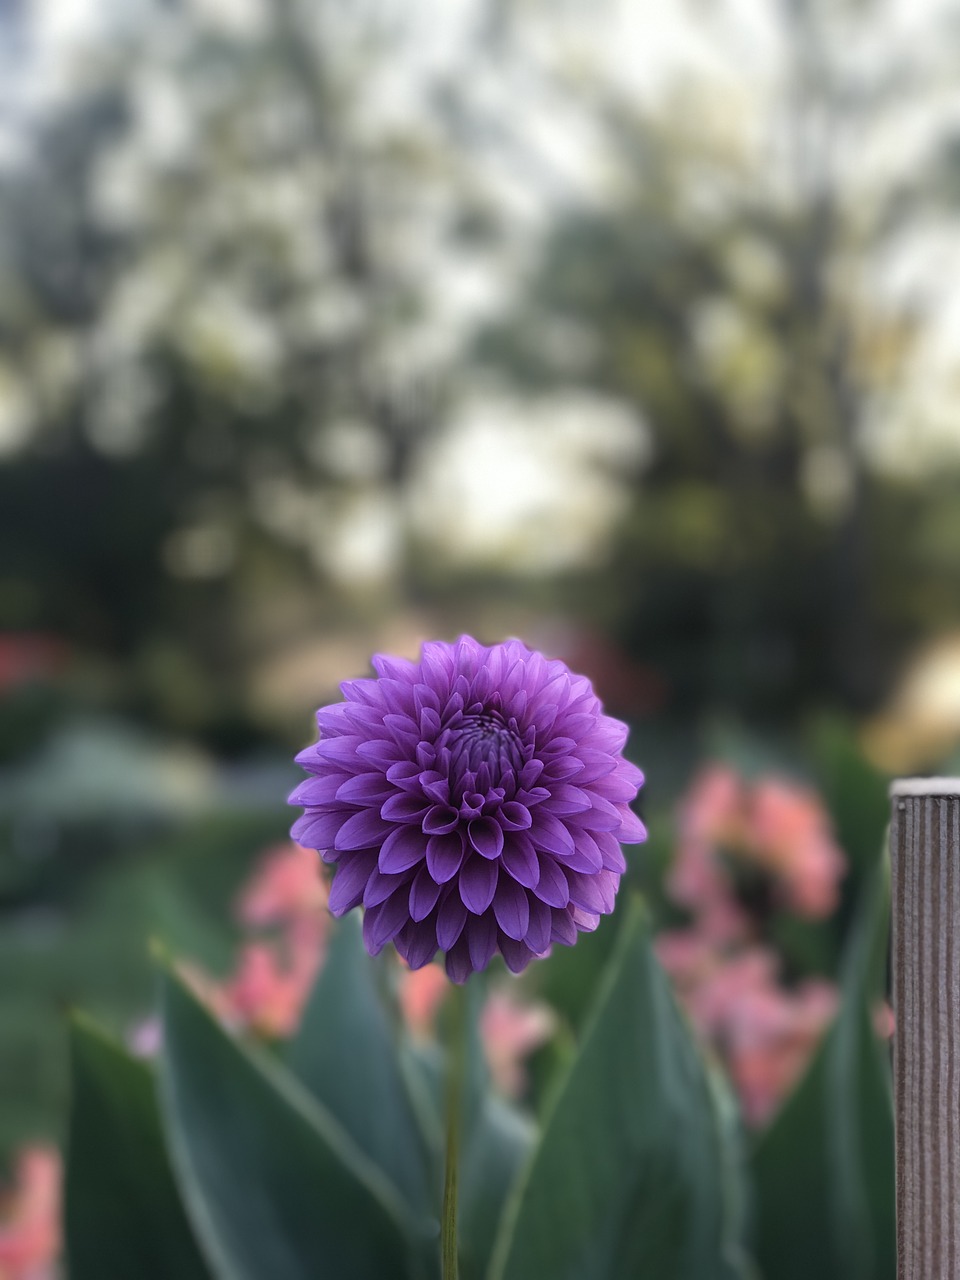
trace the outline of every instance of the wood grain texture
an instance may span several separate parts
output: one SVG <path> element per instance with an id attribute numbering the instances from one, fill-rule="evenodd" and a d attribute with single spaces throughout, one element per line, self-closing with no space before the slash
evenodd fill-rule
<path id="1" fill-rule="evenodd" d="M 960 973 L 960 779 L 922 779 L 893 784 L 891 847 L 893 907 L 892 922 L 893 1003 L 896 1020 L 894 1059 L 898 1280 L 960 1280 Z"/>

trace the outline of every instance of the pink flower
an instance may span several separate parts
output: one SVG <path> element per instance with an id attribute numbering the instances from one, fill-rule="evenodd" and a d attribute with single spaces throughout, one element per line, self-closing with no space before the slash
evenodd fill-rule
<path id="1" fill-rule="evenodd" d="M 54 1149 L 42 1146 L 25 1148 L 18 1157 L 15 1176 L 15 1186 L 0 1206 L 0 1275 L 5 1280 L 52 1280 L 56 1273 L 55 1265 L 60 1245 L 59 1219 L 62 1171 L 60 1154 Z"/>
<path id="2" fill-rule="evenodd" d="M 790 989 L 780 984 L 778 955 L 756 940 L 763 935 L 764 915 L 778 905 L 805 918 L 822 918 L 835 908 L 845 862 L 834 840 L 825 811 L 813 791 L 772 775 L 749 783 L 726 765 L 706 768 L 694 782 L 678 814 L 678 848 L 666 885 L 671 896 L 691 913 L 691 926 L 666 932 L 657 939 L 656 950 L 697 1030 L 725 1064 L 749 1125 L 765 1125 L 801 1075 L 837 1005 L 835 986 L 816 979 Z M 757 883 L 762 893 L 752 898 Z"/>
<path id="3" fill-rule="evenodd" d="M 735 899 L 732 879 L 729 871 L 720 859 L 715 848 L 705 843 L 691 841 L 681 845 L 667 879 L 667 889 L 671 897 L 697 917 L 702 931 L 719 942 L 728 941 L 743 935 L 748 926 L 745 914 Z"/>
<path id="4" fill-rule="evenodd" d="M 248 943 L 242 949 L 236 971 L 229 981 L 219 988 L 225 1010 L 226 1020 L 233 1025 L 252 1029 L 269 1038 L 287 1038 L 296 1030 L 319 965 L 319 954 L 309 955 L 304 951 L 297 953 L 285 965 L 274 948 L 264 943 Z"/>
<path id="5" fill-rule="evenodd" d="M 740 936 L 746 928 L 745 915 L 735 900 L 730 872 L 719 855 L 721 847 L 735 846 L 742 840 L 744 784 L 737 774 L 726 765 L 710 765 L 695 780 L 680 807 L 678 818 L 678 849 L 667 879 L 667 888 L 671 897 L 698 917 L 703 932 L 721 942 Z"/>
<path id="6" fill-rule="evenodd" d="M 791 992 L 780 989 L 775 985 L 759 986 L 736 1005 L 726 1029 L 728 1060 L 732 1078 L 739 1094 L 747 1122 L 757 1126 L 767 1123 L 781 1102 L 793 1088 L 808 1064 L 825 1029 L 836 1013 L 838 994 L 834 985 L 821 980 L 810 980 Z"/>
<path id="7" fill-rule="evenodd" d="M 835 986 L 822 980 L 810 980 L 791 990 L 779 985 L 779 960 L 770 948 L 753 945 L 725 951 L 694 929 L 670 931 L 658 937 L 655 948 L 698 1032 L 724 1062 L 739 1097 L 748 1124 L 764 1125 L 793 1087 L 810 1060 L 824 1030 L 836 1011 L 837 993 Z"/>
<path id="8" fill-rule="evenodd" d="M 702 931 L 722 943 L 750 937 L 751 919 L 737 896 L 737 866 L 757 868 L 769 877 L 773 896 L 800 917 L 818 919 L 829 915 L 836 907 L 845 860 L 832 835 L 827 815 L 814 791 L 779 777 L 767 776 L 750 785 L 727 766 L 711 765 L 696 778 L 678 812 L 678 848 L 666 882 L 670 896 L 695 916 Z"/>
<path id="9" fill-rule="evenodd" d="M 328 890 L 315 852 L 291 842 L 286 842 L 271 849 L 264 855 L 253 876 L 244 887 L 238 900 L 237 915 L 242 923 L 257 928 L 290 922 L 306 915 L 321 920 L 325 920 Z"/>
<path id="10" fill-rule="evenodd" d="M 429 964 L 418 970 L 411 970 L 404 965 L 398 991 L 398 997 L 405 1024 L 417 1039 L 426 1039 L 432 1034 L 438 1009 L 448 993 L 451 984 L 444 971 L 438 964 Z"/>
<path id="11" fill-rule="evenodd" d="M 845 858 L 833 839 L 828 818 L 817 796 L 811 790 L 775 777 L 761 779 L 752 787 L 747 814 L 746 846 L 754 858 L 770 868 L 779 880 L 786 903 L 799 915 L 809 918 L 824 918 L 837 906 L 840 880 L 845 872 Z"/>
<path id="12" fill-rule="evenodd" d="M 495 1085 L 506 1095 L 516 1097 L 522 1093 L 526 1083 L 523 1061 L 550 1038 L 556 1027 L 556 1015 L 544 1004 L 525 1005 L 518 1003 L 502 989 L 493 991 L 486 1002 L 480 1017 L 480 1031 L 489 1068 Z"/>
<path id="13" fill-rule="evenodd" d="M 224 1023 L 238 1029 L 250 1029 L 268 1038 L 284 1038 L 296 1031 L 305 1004 L 325 954 L 329 916 L 326 908 L 327 890 L 314 853 L 290 842 L 269 849 L 238 897 L 237 917 L 250 928 L 271 929 L 271 934 L 247 941 L 240 950 L 235 970 L 225 981 L 217 981 L 190 965 L 179 965 L 183 977 Z"/>
<path id="14" fill-rule="evenodd" d="M 720 959 L 702 981 L 686 993 L 686 1000 L 694 1021 L 705 1036 L 723 1042 L 728 1039 L 730 1028 L 738 1023 L 744 1011 L 752 1009 L 759 996 L 776 990 L 777 958 L 768 948 L 751 947 L 727 959 Z"/>
<path id="15" fill-rule="evenodd" d="M 680 836 L 682 845 L 688 842 L 712 845 L 737 842 L 742 828 L 744 782 L 732 767 L 721 764 L 712 764 L 703 769 L 690 788 L 682 804 L 680 812 Z"/>
<path id="16" fill-rule="evenodd" d="M 692 929 L 675 929 L 661 932 L 655 939 L 654 950 L 660 963 L 673 980 L 680 993 L 702 983 L 714 970 L 720 961 L 720 956 L 714 943 L 704 932 Z"/>

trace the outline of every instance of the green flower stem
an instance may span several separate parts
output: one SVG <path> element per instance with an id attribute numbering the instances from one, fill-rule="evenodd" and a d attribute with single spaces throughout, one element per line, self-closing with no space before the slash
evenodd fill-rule
<path id="1" fill-rule="evenodd" d="M 466 1061 L 467 1019 L 467 993 L 466 984 L 454 986 L 451 1001 L 451 1020 L 448 1056 L 446 1103 L 446 1142 L 444 1186 L 441 1219 L 441 1242 L 442 1280 L 458 1280 L 457 1204 L 462 1100 Z"/>

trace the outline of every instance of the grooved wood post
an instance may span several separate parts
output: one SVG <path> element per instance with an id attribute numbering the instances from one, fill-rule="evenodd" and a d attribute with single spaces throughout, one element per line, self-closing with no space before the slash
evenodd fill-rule
<path id="1" fill-rule="evenodd" d="M 895 1015 L 894 1066 L 898 1280 L 960 1280 L 960 777 L 901 780 L 891 787 L 892 927 L 893 1002 Z"/>

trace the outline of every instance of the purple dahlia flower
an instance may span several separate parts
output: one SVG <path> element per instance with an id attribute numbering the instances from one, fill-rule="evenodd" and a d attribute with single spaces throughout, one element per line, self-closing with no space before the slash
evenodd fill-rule
<path id="1" fill-rule="evenodd" d="M 625 862 L 620 844 L 643 842 L 647 831 L 629 808 L 644 777 L 621 753 L 628 731 L 624 724 L 605 715 L 589 681 L 513 639 L 487 648 L 466 635 L 454 643 L 425 643 L 418 663 L 377 655 L 371 661 L 377 677 L 343 682 L 343 701 L 317 711 L 320 739 L 296 759 L 312 776 L 294 790 L 289 800 L 306 808 L 291 830 L 294 839 L 337 866 L 328 904 L 336 917 L 363 903 L 365 945 L 375 955 L 391 940 L 413 969 L 425 965 L 441 949 L 449 976 L 457 982 L 486 967 L 497 950 L 515 973 L 556 943 L 573 944 L 578 932 L 596 929 L 600 915 L 611 912 Z"/>

